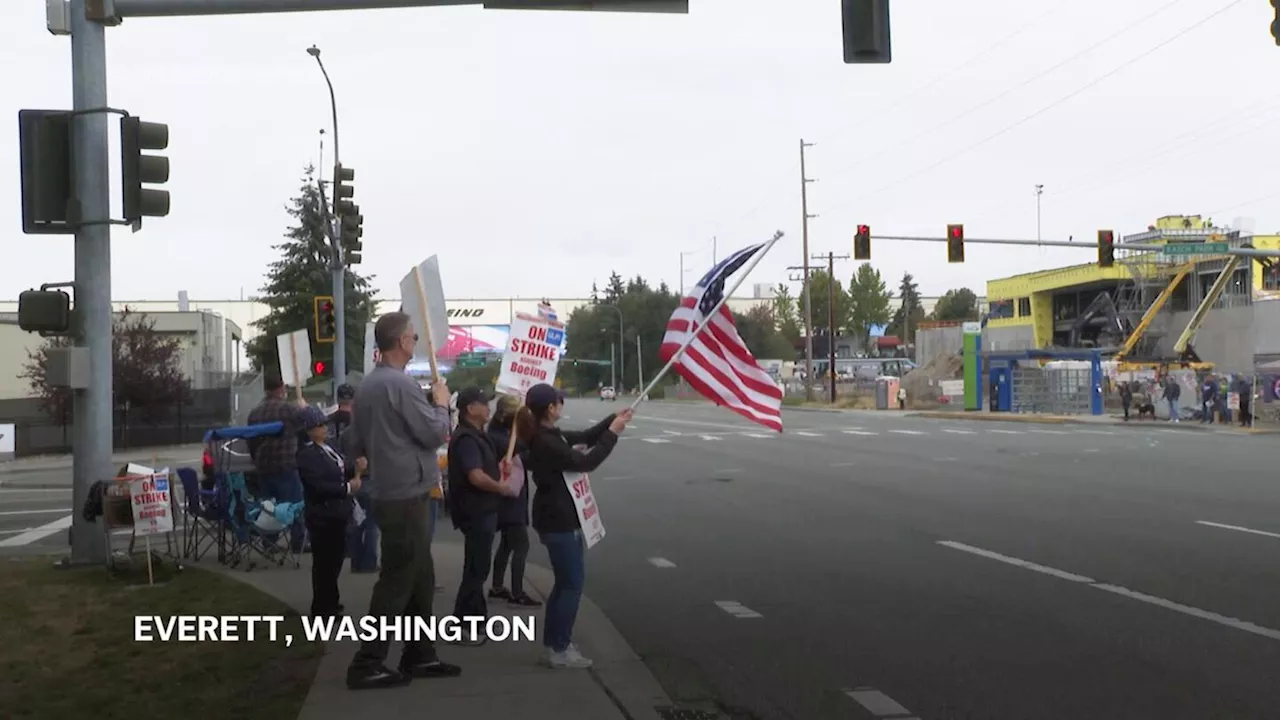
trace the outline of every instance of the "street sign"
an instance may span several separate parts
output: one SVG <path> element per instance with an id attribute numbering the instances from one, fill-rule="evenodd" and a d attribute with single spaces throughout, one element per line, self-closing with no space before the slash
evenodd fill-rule
<path id="1" fill-rule="evenodd" d="M 1173 243 L 1164 245 L 1162 251 L 1164 255 L 1178 256 L 1207 254 L 1224 254 L 1228 252 L 1229 248 L 1228 243 L 1222 242 L 1215 242 L 1211 243 Z"/>
<path id="2" fill-rule="evenodd" d="M 456 364 L 458 368 L 476 368 L 483 367 L 486 363 L 485 359 L 482 355 L 467 354 L 458 356 Z"/>

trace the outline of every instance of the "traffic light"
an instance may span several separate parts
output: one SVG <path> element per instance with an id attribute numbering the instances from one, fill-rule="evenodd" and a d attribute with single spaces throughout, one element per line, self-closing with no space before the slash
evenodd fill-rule
<path id="1" fill-rule="evenodd" d="M 336 319 L 334 302 L 332 296 L 315 296 L 314 303 L 315 339 L 317 343 L 336 343 Z"/>
<path id="2" fill-rule="evenodd" d="M 1097 234 L 1098 240 L 1098 266 L 1104 268 L 1114 266 L 1114 233 L 1110 230 L 1099 230 Z"/>
<path id="3" fill-rule="evenodd" d="M 870 260 L 871 256 L 870 230 L 868 225 L 858 225 L 855 235 L 854 242 L 854 260 Z"/>
<path id="4" fill-rule="evenodd" d="M 891 52 L 889 6 L 889 0 L 842 0 L 842 31 L 844 64 L 886 64 L 891 62 Z"/>
<path id="5" fill-rule="evenodd" d="M 363 233 L 363 217 L 360 213 L 358 205 L 353 203 L 354 189 L 351 184 L 354 180 L 354 170 L 340 165 L 335 166 L 334 183 L 335 210 L 338 217 L 340 241 L 345 262 L 349 265 L 355 265 L 361 263 L 362 244 L 361 240 Z"/>
<path id="6" fill-rule="evenodd" d="M 1280 0 L 1271 0 L 1272 7 L 1276 10 L 1275 17 L 1271 25 L 1271 33 L 1277 45 L 1280 46 Z"/>
<path id="7" fill-rule="evenodd" d="M 963 263 L 965 259 L 964 250 L 964 229 L 962 224 L 949 224 L 947 227 L 947 241 L 948 263 Z"/>
<path id="8" fill-rule="evenodd" d="M 169 130 L 167 125 L 141 121 L 138 117 L 127 116 L 120 119 L 121 145 L 121 170 L 124 219 L 131 223 L 135 232 L 140 229 L 143 217 L 166 217 L 170 211 L 170 196 L 169 191 L 142 187 L 146 185 L 160 185 L 168 182 L 170 175 L 169 159 L 163 156 L 142 154 L 144 150 L 165 150 L 169 143 Z"/>
<path id="9" fill-rule="evenodd" d="M 327 369 L 327 365 L 324 361 L 316 360 L 313 365 L 313 376 L 322 377 L 325 375 Z"/>

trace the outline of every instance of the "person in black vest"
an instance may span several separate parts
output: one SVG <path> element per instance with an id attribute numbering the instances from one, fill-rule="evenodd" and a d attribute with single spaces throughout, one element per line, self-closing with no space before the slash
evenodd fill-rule
<path id="1" fill-rule="evenodd" d="M 541 602 L 529 596 L 523 589 L 523 578 L 530 544 L 528 532 L 529 516 L 529 481 L 527 471 L 523 471 L 519 496 L 501 499 L 498 514 L 498 527 L 501 537 L 493 561 L 493 577 L 489 598 L 507 600 L 512 606 L 539 607 Z M 499 398 L 488 428 L 488 433 L 496 449 L 505 457 L 520 404 L 519 398 L 512 395 L 505 395 Z M 528 456 L 524 444 L 517 439 L 514 448 L 515 455 L 521 459 L 522 467 Z M 511 572 L 511 584 L 509 589 L 503 585 L 509 561 Z"/>
<path id="2" fill-rule="evenodd" d="M 489 403 L 493 397 L 481 389 L 472 387 L 458 393 L 458 424 L 452 434 L 448 451 L 448 501 L 454 526 L 463 532 L 465 538 L 463 574 L 455 602 L 454 616 L 488 616 L 483 586 L 488 577 L 497 525 L 498 508 L 502 497 L 515 495 L 512 487 L 501 482 L 503 457 L 483 430 L 490 416 Z M 479 645 L 485 643 L 485 637 L 477 636 L 461 640 L 464 645 Z"/>
<path id="3" fill-rule="evenodd" d="M 311 405 L 301 412 L 302 425 L 307 434 L 307 441 L 297 452 L 297 467 L 302 482 L 305 505 L 304 516 L 311 542 L 313 599 L 311 606 L 311 616 L 329 616 L 341 614 L 344 608 L 339 601 L 338 579 L 345 557 L 348 524 L 351 520 L 353 495 L 360 490 L 364 468 L 364 458 L 354 460 L 347 458 L 327 444 L 328 421 L 323 411 Z"/>

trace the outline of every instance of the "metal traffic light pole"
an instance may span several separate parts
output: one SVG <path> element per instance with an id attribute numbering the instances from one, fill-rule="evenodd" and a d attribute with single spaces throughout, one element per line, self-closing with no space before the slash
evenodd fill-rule
<path id="1" fill-rule="evenodd" d="M 1093 241 L 1084 241 L 1080 242 L 1053 240 L 977 238 L 965 237 L 964 244 L 986 244 L 1065 247 L 1095 250 L 1098 244 Z M 1205 253 L 1217 255 L 1236 255 L 1248 257 L 1280 257 L 1280 250 L 1267 250 L 1251 248 L 1233 248 L 1224 253 Z M 947 242 L 949 238 L 942 236 L 920 236 L 874 235 L 871 239 L 919 242 Z M 1164 249 L 1163 245 L 1147 243 L 1128 243 L 1116 242 L 1113 247 L 1118 250 L 1127 250 L 1151 252 L 1158 252 Z"/>
<path id="2" fill-rule="evenodd" d="M 335 91 L 320 56 L 320 49 L 314 45 L 306 51 L 316 60 L 328 87 L 332 114 L 334 158 L 334 175 L 331 187 L 334 189 L 332 201 L 332 214 L 327 224 L 331 245 L 331 290 L 333 298 L 335 318 L 335 337 L 333 357 L 332 388 L 333 401 L 337 403 L 337 388 L 347 380 L 346 364 L 345 281 L 345 267 L 340 238 L 338 206 L 341 199 L 338 190 L 340 179 L 338 175 L 340 167 L 338 117 Z M 323 193 L 321 197 L 322 209 L 325 204 Z"/>

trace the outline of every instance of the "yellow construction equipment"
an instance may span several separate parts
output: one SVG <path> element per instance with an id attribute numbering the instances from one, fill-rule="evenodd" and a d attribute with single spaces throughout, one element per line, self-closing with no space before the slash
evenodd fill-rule
<path id="1" fill-rule="evenodd" d="M 1195 262 L 1190 262 L 1179 267 L 1169 283 L 1155 300 L 1147 309 L 1137 325 L 1130 334 L 1120 349 L 1113 355 L 1113 359 L 1119 362 L 1123 362 L 1136 346 L 1138 342 L 1145 334 L 1156 316 L 1168 301 L 1182 280 L 1195 269 Z"/>

